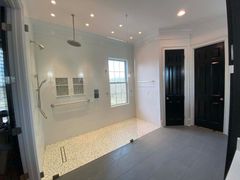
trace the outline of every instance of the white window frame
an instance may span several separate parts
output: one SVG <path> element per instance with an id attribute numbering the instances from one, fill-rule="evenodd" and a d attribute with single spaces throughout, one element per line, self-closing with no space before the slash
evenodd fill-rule
<path id="1" fill-rule="evenodd" d="M 55 77 L 55 82 L 56 96 L 57 98 L 64 97 L 69 97 L 70 95 L 69 82 L 69 78 L 67 77 Z M 58 92 L 57 87 L 67 87 L 68 90 L 68 94 L 64 95 L 58 95 Z M 59 79 L 63 79 L 61 78 L 66 79 L 67 79 L 67 83 L 65 84 L 57 84 L 56 80 Z"/>
<path id="2" fill-rule="evenodd" d="M 116 58 L 108 57 L 107 61 L 108 71 L 108 79 L 109 89 L 110 105 L 112 108 L 122 106 L 129 104 L 129 88 L 128 73 L 128 60 L 126 59 Z M 110 82 L 109 69 L 109 61 L 117 61 L 124 62 L 125 64 L 125 82 Z M 114 105 L 112 105 L 111 90 L 111 84 L 122 84 L 125 83 L 126 85 L 126 101 L 125 103 L 121 103 Z"/>
<path id="3" fill-rule="evenodd" d="M 73 87 L 72 92 L 73 96 L 80 96 L 85 95 L 85 79 L 82 77 L 74 77 L 70 78 L 72 79 L 72 89 Z M 76 86 L 84 86 L 82 87 L 83 89 L 83 93 L 76 94 L 74 91 L 74 87 Z M 74 79 L 76 78 L 77 79 L 82 79 L 83 81 L 82 85 L 81 83 L 74 83 Z"/>

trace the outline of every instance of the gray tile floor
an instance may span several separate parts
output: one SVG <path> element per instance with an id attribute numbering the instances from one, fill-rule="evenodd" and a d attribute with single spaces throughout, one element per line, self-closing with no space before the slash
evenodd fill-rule
<path id="1" fill-rule="evenodd" d="M 102 157 L 67 174 L 66 174 L 59 178 L 62 180 L 223 180 L 227 142 L 227 137 L 217 132 L 201 128 L 193 127 L 172 127 L 170 128 L 161 128 L 137 140 L 133 144 L 129 144 Z"/>

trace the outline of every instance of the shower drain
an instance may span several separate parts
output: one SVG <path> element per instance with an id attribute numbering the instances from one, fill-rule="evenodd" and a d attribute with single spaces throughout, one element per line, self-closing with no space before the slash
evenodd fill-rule
<path id="1" fill-rule="evenodd" d="M 66 163 L 67 162 L 67 158 L 65 150 L 65 148 L 66 147 L 62 146 L 60 147 L 60 151 L 62 163 Z"/>

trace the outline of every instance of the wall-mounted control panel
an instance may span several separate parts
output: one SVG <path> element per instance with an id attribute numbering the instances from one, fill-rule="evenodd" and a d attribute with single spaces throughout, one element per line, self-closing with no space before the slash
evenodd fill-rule
<path id="1" fill-rule="evenodd" d="M 99 93 L 99 89 L 94 89 L 94 98 L 97 99 L 100 97 Z"/>

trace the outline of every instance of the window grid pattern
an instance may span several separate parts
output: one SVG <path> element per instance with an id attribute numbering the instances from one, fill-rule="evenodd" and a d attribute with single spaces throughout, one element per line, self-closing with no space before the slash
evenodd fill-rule
<path id="1" fill-rule="evenodd" d="M 127 70 L 127 66 L 126 61 L 122 60 L 115 60 L 109 59 L 108 64 L 109 70 L 109 74 L 110 92 L 111 102 L 111 106 L 117 106 L 128 103 L 128 91 Z"/>
<path id="2" fill-rule="evenodd" d="M 6 92 L 5 79 L 4 66 L 4 62 L 3 51 L 1 47 L 0 50 L 0 111 L 4 110 L 8 110 L 7 97 Z"/>
<path id="3" fill-rule="evenodd" d="M 84 94 L 84 79 L 82 78 L 73 78 L 73 91 L 74 95 L 79 95 Z"/>
<path id="4" fill-rule="evenodd" d="M 68 78 L 55 78 L 56 86 L 56 92 L 57 96 L 68 96 L 69 94 Z"/>

